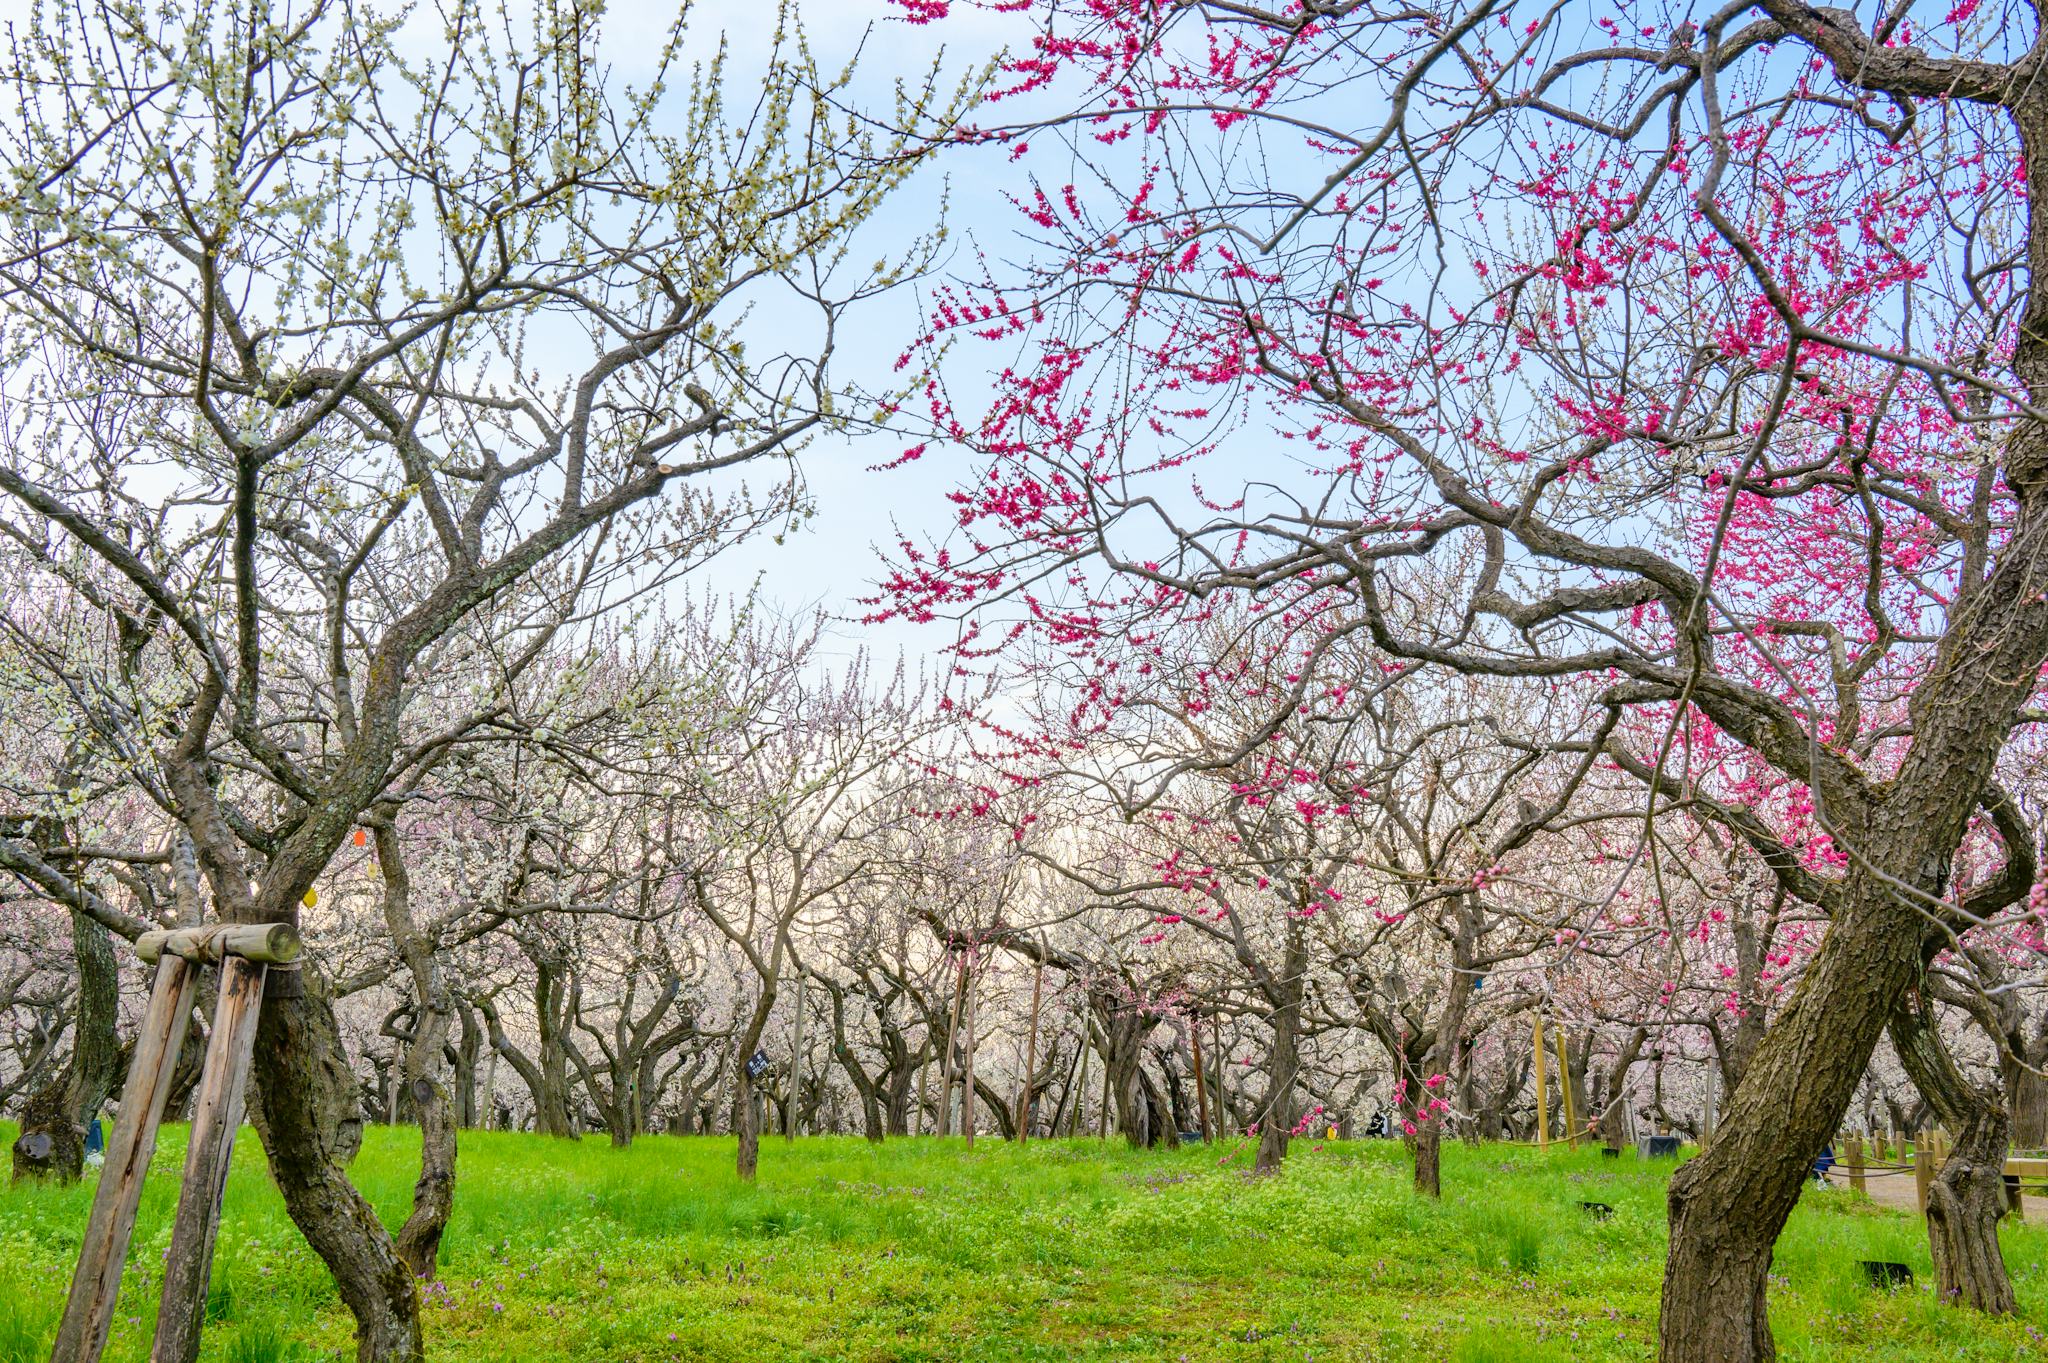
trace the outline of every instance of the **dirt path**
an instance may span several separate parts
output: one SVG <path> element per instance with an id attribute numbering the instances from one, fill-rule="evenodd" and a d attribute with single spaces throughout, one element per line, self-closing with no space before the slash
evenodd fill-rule
<path id="1" fill-rule="evenodd" d="M 1872 1172 L 1866 1175 L 1865 1190 L 1869 1198 L 1880 1205 L 1910 1212 L 1918 1212 L 1914 1177 L 1909 1169 L 1902 1172 Z M 2022 1199 L 2025 1220 L 2032 1224 L 2048 1224 L 2048 1198 L 2030 1190 Z M 1827 1182 L 1833 1187 L 1848 1188 L 1848 1181 L 1839 1164 L 1830 1173 Z"/>

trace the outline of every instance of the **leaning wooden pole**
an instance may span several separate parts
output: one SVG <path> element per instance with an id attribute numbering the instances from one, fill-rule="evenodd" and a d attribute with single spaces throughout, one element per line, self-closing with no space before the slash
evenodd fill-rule
<path id="1" fill-rule="evenodd" d="M 1549 1136 L 1548 1127 L 1547 1057 L 1545 1045 L 1543 1020 L 1540 1012 L 1534 1015 L 1534 1054 L 1536 1097 L 1536 1118 L 1537 1142 L 1540 1148 L 1547 1150 Z"/>
<path id="2" fill-rule="evenodd" d="M 159 963 L 121 1097 L 119 1115 L 113 1129 L 63 1315 L 55 1339 L 51 1363 L 93 1363 L 104 1350 L 142 1190 L 143 1177 L 153 1157 L 158 1130 L 198 986 L 198 970 L 182 956 L 165 956 Z"/>
<path id="3" fill-rule="evenodd" d="M 231 956 L 223 962 L 213 1029 L 193 1113 L 182 1187 L 166 1263 L 151 1363 L 194 1363 L 198 1354 L 223 1193 L 231 1162 L 234 1138 L 243 1114 L 246 1086 L 267 967 L 264 963 Z"/>
<path id="4" fill-rule="evenodd" d="M 290 961 L 300 953 L 299 934 L 287 925 L 215 925 L 145 933 L 135 943 L 137 955 L 157 968 L 66 1306 L 53 1346 L 52 1363 L 96 1363 L 105 1347 L 141 1194 L 198 987 L 201 964 L 226 961 L 220 1007 L 208 1059 L 166 1277 L 165 1305 L 197 1295 L 180 1363 L 196 1356 L 198 1331 L 233 1132 L 238 1125 L 265 963 Z M 242 966 L 253 966 L 253 980 L 237 978 Z M 181 1296 L 173 1297 L 172 1275 L 177 1275 Z"/>

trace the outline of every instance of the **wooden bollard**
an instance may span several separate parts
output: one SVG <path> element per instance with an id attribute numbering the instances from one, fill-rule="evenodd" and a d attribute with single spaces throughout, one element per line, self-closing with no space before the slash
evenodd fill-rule
<path id="1" fill-rule="evenodd" d="M 1930 1145 L 1926 1137 L 1916 1133 L 1914 1140 L 1913 1164 L 1918 1210 L 1924 1216 L 1927 1206 L 1933 1171 L 1934 1162 Z"/>
<path id="2" fill-rule="evenodd" d="M 1863 1143 L 1860 1138 L 1851 1138 L 1844 1143 L 1845 1159 L 1850 1187 L 1859 1195 L 1866 1194 L 1865 1161 Z"/>

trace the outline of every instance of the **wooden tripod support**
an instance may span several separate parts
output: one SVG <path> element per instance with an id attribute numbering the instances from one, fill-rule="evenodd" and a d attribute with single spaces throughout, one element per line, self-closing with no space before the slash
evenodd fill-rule
<path id="1" fill-rule="evenodd" d="M 205 964 L 221 968 L 215 1017 L 194 1109 L 181 1190 L 165 1271 L 151 1363 L 191 1363 L 197 1353 L 224 1185 L 239 1124 L 267 966 L 289 963 L 301 953 L 301 938 L 290 925 L 216 925 L 145 934 L 135 942 L 138 956 L 157 967 L 53 1352 L 52 1363 L 96 1363 L 105 1347 L 140 1199 Z"/>

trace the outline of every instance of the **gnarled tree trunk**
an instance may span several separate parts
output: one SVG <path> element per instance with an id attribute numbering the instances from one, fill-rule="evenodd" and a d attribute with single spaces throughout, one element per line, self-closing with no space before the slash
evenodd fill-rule
<path id="1" fill-rule="evenodd" d="M 379 866 L 384 882 L 384 916 L 395 947 L 412 979 L 415 1001 L 413 1031 L 404 1041 L 400 1070 L 401 1091 L 417 1118 L 422 1139 L 422 1166 L 415 1184 L 412 1210 L 397 1236 L 396 1251 L 415 1277 L 430 1278 L 436 1274 L 440 1242 L 453 1207 L 457 1153 L 456 1121 L 450 1094 L 440 1078 L 455 1008 L 432 943 L 418 927 L 411 910 L 410 883 L 399 837 L 389 821 L 398 813 L 394 802 L 379 807 L 375 836 Z"/>
<path id="2" fill-rule="evenodd" d="M 362 1119 L 357 1093 L 328 1001 L 300 978 L 303 970 L 270 971 L 255 1048 L 254 1099 L 250 1111 L 290 1217 L 326 1265 L 357 1325 L 358 1363 L 412 1363 L 423 1358 L 418 1296 L 411 1273 L 374 1211 L 346 1177 L 345 1168 L 360 1147 Z"/>
<path id="3" fill-rule="evenodd" d="M 109 932 L 79 907 L 71 909 L 72 953 L 77 972 L 76 1020 L 72 1032 L 72 1053 L 67 1063 L 31 1093 L 23 1109 L 19 1134 L 12 1148 L 12 1176 L 15 1182 L 32 1176 L 73 1183 L 81 1177 L 87 1124 L 107 1101 L 122 1067 L 116 1024 L 118 1005 L 118 968 Z"/>
<path id="4" fill-rule="evenodd" d="M 2003 1175 L 2009 1124 L 2006 1110 L 1994 1096 L 1978 1091 L 1958 1069 L 1928 1009 L 1932 1005 L 1923 992 L 1919 992 L 1893 1015 L 1889 1032 L 1904 1069 L 1933 1109 L 1957 1133 L 1953 1148 L 1929 1185 L 1925 1223 L 1941 1300 L 1996 1314 L 2011 1314 L 2017 1309 L 2014 1290 L 2002 1256 L 1996 1228 L 2005 1210 Z"/>

